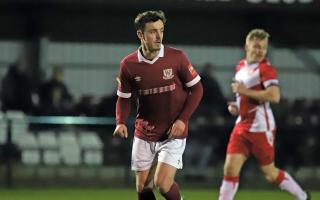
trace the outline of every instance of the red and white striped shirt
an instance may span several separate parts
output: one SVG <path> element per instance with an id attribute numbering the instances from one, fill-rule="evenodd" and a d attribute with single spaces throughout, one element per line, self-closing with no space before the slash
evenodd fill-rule
<path id="1" fill-rule="evenodd" d="M 238 94 L 236 95 L 238 110 L 239 108 L 239 115 L 236 122 L 238 128 L 243 129 L 244 132 L 260 132 L 273 131 L 276 127 L 274 117 L 269 102 L 262 103 L 255 100 L 246 96 L 242 96 Z M 246 60 L 240 60 L 236 68 L 236 73 L 235 77 L 236 81 L 242 82 L 245 86 L 247 88 L 254 90 L 263 90 L 273 85 L 279 85 L 275 68 L 272 65 L 266 58 L 259 63 L 247 64 Z"/>

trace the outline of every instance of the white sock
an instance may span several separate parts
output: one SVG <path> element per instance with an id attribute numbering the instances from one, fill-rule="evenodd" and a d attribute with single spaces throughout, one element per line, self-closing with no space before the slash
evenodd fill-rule
<path id="1" fill-rule="evenodd" d="M 285 176 L 281 183 L 279 185 L 280 189 L 288 192 L 296 197 L 296 200 L 305 200 L 307 199 L 307 195 L 306 193 L 297 183 L 287 172 L 285 172 Z"/>
<path id="2" fill-rule="evenodd" d="M 223 180 L 221 187 L 220 186 L 219 200 L 233 200 L 234 197 L 237 191 L 239 184 L 239 182 L 229 181 Z"/>

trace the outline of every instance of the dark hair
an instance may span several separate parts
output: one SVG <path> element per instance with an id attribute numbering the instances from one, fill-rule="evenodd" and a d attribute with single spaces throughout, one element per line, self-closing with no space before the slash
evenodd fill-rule
<path id="1" fill-rule="evenodd" d="M 134 21 L 135 26 L 136 30 L 141 30 L 143 31 L 145 27 L 145 24 L 151 22 L 155 22 L 159 20 L 161 20 L 163 23 L 164 24 L 166 23 L 166 19 L 165 15 L 163 11 L 159 10 L 160 11 L 146 11 L 138 14 Z"/>

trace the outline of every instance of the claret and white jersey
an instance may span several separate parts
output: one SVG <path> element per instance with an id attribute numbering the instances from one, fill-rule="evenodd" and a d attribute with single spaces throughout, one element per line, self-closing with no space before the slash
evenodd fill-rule
<path id="1" fill-rule="evenodd" d="M 237 104 L 239 111 L 239 115 L 236 123 L 237 128 L 242 130 L 245 132 L 260 132 L 273 131 L 276 127 L 274 117 L 269 102 L 265 102 L 261 103 L 251 98 L 237 94 Z M 249 88 L 255 90 L 262 90 L 270 86 L 279 84 L 278 81 L 276 71 L 275 69 L 267 59 L 265 59 L 259 63 L 251 64 L 247 64 L 246 60 L 241 60 L 236 68 L 236 73 L 235 77 L 236 81 L 243 82 L 246 88 Z"/>
<path id="2" fill-rule="evenodd" d="M 136 51 L 125 57 L 120 64 L 120 72 L 118 78 L 119 83 L 117 93 L 119 97 L 126 98 L 130 98 L 134 93 L 137 100 L 137 115 L 135 125 L 135 136 L 141 139 L 149 141 L 158 141 L 167 137 L 167 133 L 174 122 L 178 118 L 182 111 L 187 98 L 189 94 L 188 87 L 192 87 L 200 81 L 200 77 L 193 67 L 185 54 L 180 50 L 162 45 L 158 55 L 152 61 L 145 59 L 139 50 Z M 187 125 L 182 138 L 187 136 Z"/>

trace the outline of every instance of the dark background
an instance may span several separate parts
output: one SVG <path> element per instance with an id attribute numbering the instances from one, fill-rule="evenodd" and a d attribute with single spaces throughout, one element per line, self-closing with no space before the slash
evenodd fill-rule
<path id="1" fill-rule="evenodd" d="M 53 41 L 76 41 L 122 43 L 134 43 L 138 42 L 132 35 L 134 29 L 133 20 L 137 13 L 146 10 L 153 10 L 162 9 L 166 13 L 168 20 L 166 28 L 166 43 L 208 45 L 241 45 L 248 30 L 255 27 L 263 27 L 271 34 L 273 45 L 291 47 L 299 46 L 315 48 L 320 46 L 320 4 L 318 0 L 312 3 L 304 4 L 298 2 L 290 4 L 282 2 L 275 4 L 264 2 L 255 4 L 242 0 L 225 2 L 215 1 L 209 2 L 191 0 L 187 1 L 177 0 L 173 1 L 167 0 L 162 1 L 146 0 L 135 1 L 131 0 L 110 1 L 104 0 L 44 0 L 40 1 L 34 0 L 2 0 L 0 4 L 0 22 L 1 26 L 0 39 L 12 40 L 19 39 L 29 39 L 47 36 Z"/>

